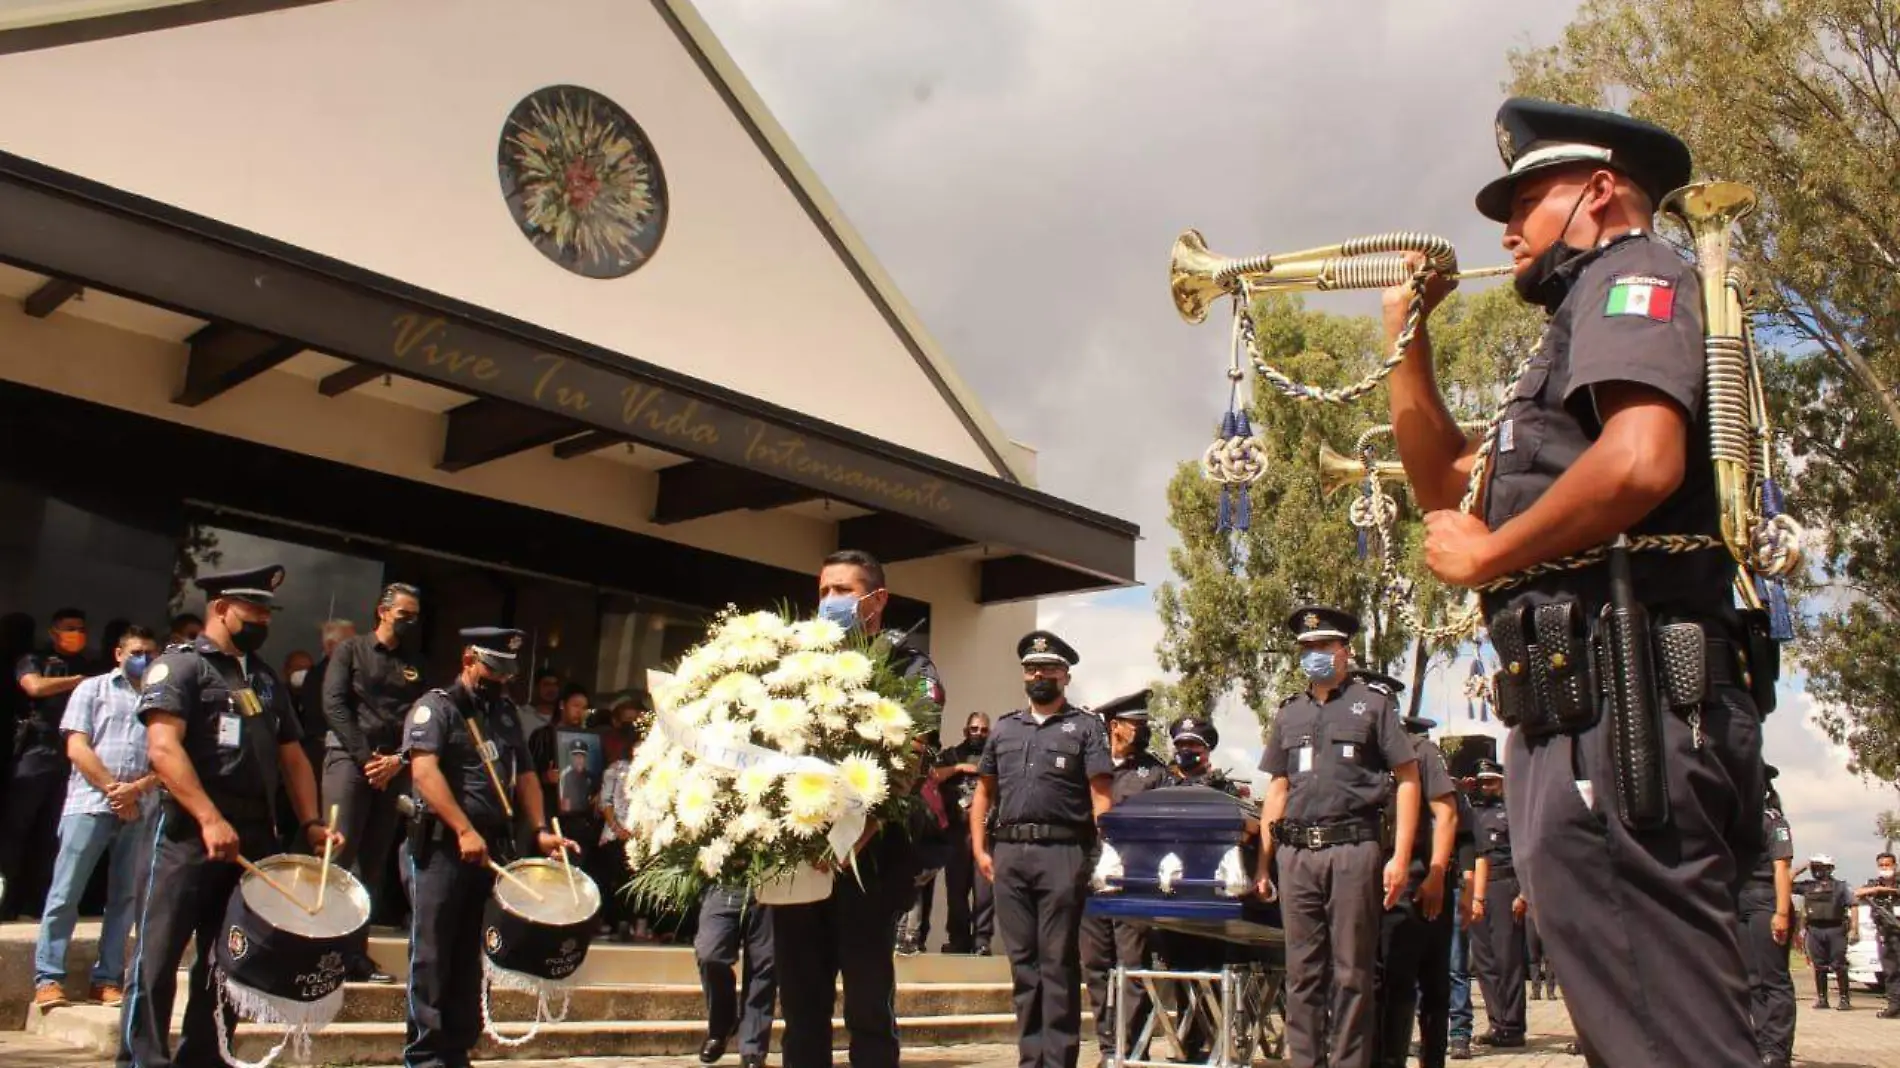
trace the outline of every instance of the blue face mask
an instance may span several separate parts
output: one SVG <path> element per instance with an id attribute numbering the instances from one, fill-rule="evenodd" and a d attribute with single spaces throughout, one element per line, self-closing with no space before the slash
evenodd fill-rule
<path id="1" fill-rule="evenodd" d="M 818 617 L 831 621 L 849 632 L 857 629 L 860 623 L 856 608 L 861 598 L 848 594 L 834 594 L 822 598 L 818 607 Z"/>
<path id="2" fill-rule="evenodd" d="M 126 657 L 121 666 L 124 674 L 135 682 L 141 680 L 150 662 L 150 656 L 142 653 Z"/>
<path id="3" fill-rule="evenodd" d="M 1312 681 L 1323 681 L 1328 679 L 1334 674 L 1334 656 L 1331 652 L 1323 650 L 1310 650 L 1301 654 L 1300 661 L 1301 668 Z"/>

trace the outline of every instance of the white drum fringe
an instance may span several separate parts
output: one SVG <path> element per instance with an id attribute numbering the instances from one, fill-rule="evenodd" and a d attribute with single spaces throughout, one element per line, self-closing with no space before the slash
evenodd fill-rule
<path id="1" fill-rule="evenodd" d="M 536 1038 L 544 1025 L 565 1022 L 570 1008 L 574 980 L 557 981 L 498 967 L 485 954 L 483 958 L 484 979 L 482 990 L 481 1007 L 484 1030 L 490 1039 L 505 1048 L 517 1048 Z M 537 999 L 536 1018 L 527 1032 L 517 1038 L 507 1038 L 500 1033 L 491 1015 L 490 990 L 494 985 L 534 995 Z M 559 995 L 559 1010 L 554 1011 L 549 1007 L 555 995 Z"/>
<path id="2" fill-rule="evenodd" d="M 242 1020 L 285 1027 L 284 1038 L 258 1061 L 248 1062 L 238 1059 L 222 1010 L 214 1013 L 221 1058 L 233 1068 L 268 1068 L 289 1048 L 297 1062 L 308 1063 L 311 1058 L 311 1036 L 336 1019 L 344 1003 L 345 991 L 341 985 L 329 995 L 315 1001 L 307 1002 L 268 995 L 229 979 L 222 970 L 213 966 L 213 978 L 221 1003 L 228 1003 Z"/>

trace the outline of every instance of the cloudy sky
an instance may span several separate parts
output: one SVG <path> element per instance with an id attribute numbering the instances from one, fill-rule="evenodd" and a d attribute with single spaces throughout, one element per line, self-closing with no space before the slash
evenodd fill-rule
<path id="1" fill-rule="evenodd" d="M 1181 323 L 1164 289 L 1167 250 L 1182 228 L 1200 228 L 1214 250 L 1233 255 L 1298 248 L 1391 229 L 1425 229 L 1453 239 L 1468 266 L 1500 262 L 1497 230 L 1471 209 L 1471 194 L 1499 168 L 1491 127 L 1510 47 L 1552 41 L 1577 6 L 1569 0 L 1280 0 L 1216 6 L 1119 0 L 697 0 L 702 12 L 967 379 L 1010 435 L 1037 447 L 1043 489 L 1141 524 L 1140 590 L 1047 602 L 1042 617 L 1085 653 L 1075 692 L 1084 701 L 1131 691 L 1155 676 L 1152 588 L 1168 578 L 1164 485 L 1178 461 L 1199 454 L 1224 403 L 1225 329 Z M 1794 680 L 1767 728 L 1769 760 L 1778 763 L 1799 849 L 1832 851 L 1856 879 L 1871 869 L 1873 815 L 1896 797 L 1858 784 L 1808 720 L 1813 703 Z M 1462 718 L 1464 664 L 1437 666 L 1427 681 L 1427 715 Z M 1260 747 L 1250 712 L 1232 708 L 1222 715 L 1224 761 L 1249 767 Z M 1331 310 L 1372 314 L 1377 297 L 1328 298 Z"/>

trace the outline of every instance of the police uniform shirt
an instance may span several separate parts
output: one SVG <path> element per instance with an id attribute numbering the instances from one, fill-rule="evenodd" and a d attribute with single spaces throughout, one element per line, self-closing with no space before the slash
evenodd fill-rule
<path id="1" fill-rule="evenodd" d="M 1492 530 L 1526 511 L 1581 455 L 1602 432 L 1594 389 L 1619 383 L 1631 383 L 1666 396 L 1690 418 L 1683 483 L 1632 529 L 1630 534 L 1716 534 L 1719 530 L 1704 400 L 1703 316 L 1696 270 L 1662 241 L 1642 234 L 1626 234 L 1564 265 L 1571 288 L 1551 317 L 1541 343 L 1503 413 L 1490 461 L 1485 520 Z M 1734 565 L 1729 553 L 1718 548 L 1681 554 L 1632 553 L 1633 582 L 1649 607 L 1714 618 L 1728 612 Z M 1602 564 L 1532 579 L 1509 592 L 1485 595 L 1487 616 L 1521 594 L 1577 594 L 1591 610 L 1608 600 L 1608 568 Z"/>
<path id="2" fill-rule="evenodd" d="M 1111 786 L 1111 804 L 1118 805 L 1127 798 L 1146 791 L 1168 785 L 1171 777 L 1168 767 L 1152 754 L 1144 750 L 1127 759 L 1114 763 L 1113 776 Z"/>
<path id="3" fill-rule="evenodd" d="M 958 772 L 943 779 L 939 790 L 947 801 L 947 815 L 954 821 L 967 821 L 969 807 L 979 776 Z M 985 744 L 971 739 L 967 740 L 941 750 L 936 763 L 937 767 L 953 767 L 963 764 L 979 764 Z"/>
<path id="4" fill-rule="evenodd" d="M 36 747 L 55 749 L 63 753 L 63 735 L 59 727 L 73 690 L 26 700 L 29 715 L 24 724 L 21 740 L 21 751 Z M 68 656 L 49 649 L 26 654 L 15 663 L 14 676 L 15 683 L 29 675 L 37 675 L 47 679 L 94 676 L 112 670 L 83 653 Z"/>
<path id="5" fill-rule="evenodd" d="M 1412 860 L 1414 871 L 1421 874 L 1430 864 L 1435 823 L 1435 814 L 1430 806 L 1431 801 L 1449 794 L 1455 796 L 1457 791 L 1438 746 L 1424 735 L 1412 735 L 1410 740 L 1418 759 L 1422 798 L 1419 822 L 1414 838 L 1414 848 Z M 1388 801 L 1388 809 L 1396 814 L 1395 794 L 1393 799 Z"/>
<path id="6" fill-rule="evenodd" d="M 1171 781 L 1165 785 L 1174 787 L 1197 786 L 1211 788 L 1238 798 L 1240 794 L 1239 786 L 1220 769 L 1210 767 L 1205 770 L 1191 775 L 1186 773 L 1177 773 L 1170 769 Z"/>
<path id="7" fill-rule="evenodd" d="M 901 678 L 913 680 L 919 689 L 919 695 L 931 702 L 941 711 L 946 702 L 946 692 L 937 669 L 930 657 L 922 651 L 906 644 L 899 644 L 891 649 L 886 660 L 888 667 Z"/>
<path id="8" fill-rule="evenodd" d="M 1761 883 L 1772 887 L 1774 881 L 1775 861 L 1792 861 L 1793 849 L 1790 825 L 1781 813 L 1773 809 L 1764 809 L 1763 817 L 1764 835 L 1767 846 L 1749 877 L 1750 883 Z"/>
<path id="9" fill-rule="evenodd" d="M 200 781 L 213 798 L 241 798 L 270 803 L 278 782 L 277 746 L 302 741 L 302 728 L 291 706 L 287 687 L 260 657 L 241 658 L 224 652 L 209 638 L 202 636 L 191 642 L 169 647 L 145 672 L 139 707 L 139 720 L 149 726 L 151 713 L 160 712 L 179 716 L 185 723 L 184 749 Z"/>
<path id="10" fill-rule="evenodd" d="M 1809 924 L 1815 926 L 1836 926 L 1844 924 L 1855 911 L 1854 895 L 1844 880 L 1832 876 L 1825 880 L 1809 879 L 1798 881 L 1794 887 L 1795 894 L 1802 898 Z"/>
<path id="11" fill-rule="evenodd" d="M 517 776 L 528 767 L 527 748 L 515 710 L 504 697 L 487 704 L 467 690 L 459 680 L 447 690 L 431 690 L 418 699 L 409 713 L 404 752 L 436 753 L 443 774 L 465 814 L 479 828 L 502 832 L 509 819 L 465 719 L 475 716 L 488 747 L 488 757 L 504 789 L 513 790 Z"/>
<path id="12" fill-rule="evenodd" d="M 1493 877 L 1502 870 L 1509 870 L 1514 867 L 1507 808 L 1501 798 L 1479 806 L 1476 815 L 1476 832 L 1478 853 L 1488 861 Z"/>
<path id="13" fill-rule="evenodd" d="M 1004 716 L 995 725 L 978 767 L 982 777 L 996 776 L 998 823 L 1004 825 L 1023 823 L 1080 825 L 1093 822 L 1089 779 L 1113 773 L 1113 761 L 1100 717 L 1065 706 L 1038 726 L 1030 712 L 1019 710 Z"/>
<path id="14" fill-rule="evenodd" d="M 324 680 L 324 714 L 335 745 L 349 754 L 359 764 L 366 764 L 377 752 L 392 753 L 401 745 L 404 720 L 415 701 L 428 689 L 416 664 L 399 652 L 385 647 L 373 632 L 342 641 L 332 652 Z"/>
<path id="15" fill-rule="evenodd" d="M 1284 818 L 1300 823 L 1318 823 L 1350 818 L 1378 818 L 1392 786 L 1388 771 L 1417 759 L 1408 734 L 1401 724 L 1396 700 L 1385 690 L 1360 679 L 1350 679 L 1322 705 L 1306 690 L 1287 698 L 1276 715 L 1259 767 L 1263 772 L 1288 779 L 1289 787 Z"/>

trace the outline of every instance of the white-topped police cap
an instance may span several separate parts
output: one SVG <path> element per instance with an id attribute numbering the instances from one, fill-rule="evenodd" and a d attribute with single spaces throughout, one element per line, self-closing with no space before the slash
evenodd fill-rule
<path id="1" fill-rule="evenodd" d="M 1414 734 L 1427 734 L 1438 726 L 1437 721 L 1428 717 L 1408 716 L 1402 719 L 1402 724 L 1407 731 Z"/>
<path id="2" fill-rule="evenodd" d="M 1476 768 L 1476 778 L 1480 780 L 1504 778 L 1504 771 L 1502 765 L 1491 759 L 1485 758 L 1478 761 Z"/>
<path id="3" fill-rule="evenodd" d="M 1152 694 L 1152 688 L 1147 688 L 1135 693 L 1115 698 L 1103 704 L 1094 707 L 1092 711 L 1101 716 L 1105 721 L 1126 720 L 1143 723 L 1150 719 L 1148 707 Z"/>
<path id="4" fill-rule="evenodd" d="M 1830 868 L 1835 866 L 1834 858 L 1831 855 L 1823 853 L 1817 853 L 1811 856 L 1809 863 L 1811 867 L 1826 867 Z"/>
<path id="5" fill-rule="evenodd" d="M 1364 669 L 1355 669 L 1350 674 L 1354 677 L 1362 679 L 1386 689 L 1395 695 L 1405 689 L 1405 684 L 1393 676 L 1380 672 Z"/>
<path id="6" fill-rule="evenodd" d="M 1343 610 L 1321 605 L 1309 605 L 1297 609 L 1289 615 L 1286 624 L 1298 642 L 1304 642 L 1331 639 L 1348 640 L 1360 630 L 1360 622 L 1354 614 Z"/>
<path id="7" fill-rule="evenodd" d="M 1557 167 L 1587 164 L 1613 169 L 1633 180 L 1656 205 L 1667 193 L 1690 182 L 1693 164 L 1689 148 L 1679 137 L 1658 125 L 1611 112 L 1516 96 L 1504 102 L 1496 115 L 1495 131 L 1506 174 L 1485 185 L 1476 196 L 1477 211 L 1496 222 L 1509 221 L 1515 184 L 1525 176 Z"/>
<path id="8" fill-rule="evenodd" d="M 512 672 L 516 668 L 518 655 L 525 642 L 525 633 L 517 629 L 494 627 L 471 627 L 460 629 L 460 637 L 482 660 L 495 670 Z"/>
<path id="9" fill-rule="evenodd" d="M 282 585 L 286 574 L 285 568 L 277 563 L 256 568 L 201 575 L 195 580 L 195 585 L 204 592 L 207 600 L 232 599 L 268 607 L 273 605 L 276 590 Z"/>
<path id="10" fill-rule="evenodd" d="M 1170 740 L 1177 744 L 1183 741 L 1197 741 L 1211 748 L 1218 745 L 1219 733 L 1210 720 L 1189 716 L 1176 721 L 1170 728 Z"/>
<path id="11" fill-rule="evenodd" d="M 1065 641 L 1051 632 L 1044 630 L 1035 630 L 1020 639 L 1017 649 L 1021 663 L 1025 665 L 1054 664 L 1067 667 L 1079 663 L 1079 654 Z"/>

